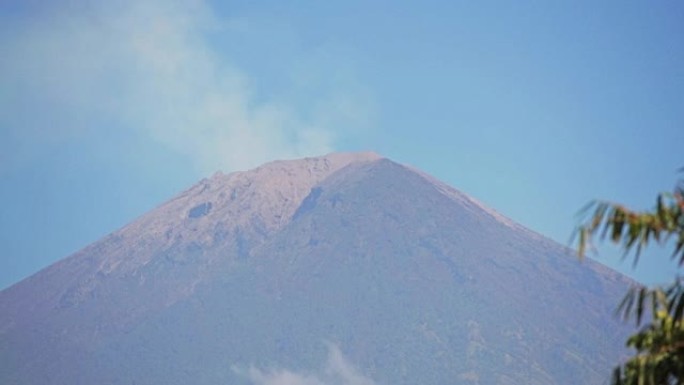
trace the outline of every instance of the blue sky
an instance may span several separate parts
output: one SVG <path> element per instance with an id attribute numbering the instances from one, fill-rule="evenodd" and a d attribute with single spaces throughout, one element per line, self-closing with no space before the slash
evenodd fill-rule
<path id="1" fill-rule="evenodd" d="M 372 150 L 400 162 L 419 167 L 530 228 L 560 242 L 567 243 L 578 209 L 592 198 L 607 198 L 640 208 L 651 208 L 656 192 L 671 189 L 684 162 L 684 3 L 673 1 L 479 1 L 475 2 L 303 1 L 171 1 L 8 1 L 0 2 L 0 201 L 0 287 L 6 287 L 118 228 L 216 170 L 227 172 L 253 167 L 265 161 L 342 151 Z M 599 260 L 647 283 L 666 282 L 677 272 L 666 250 L 651 250 L 635 271 L 610 248 L 600 248 Z"/>

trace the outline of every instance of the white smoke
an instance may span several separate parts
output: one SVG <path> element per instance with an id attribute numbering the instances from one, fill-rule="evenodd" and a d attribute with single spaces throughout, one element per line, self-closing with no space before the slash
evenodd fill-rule
<path id="1" fill-rule="evenodd" d="M 69 2 L 0 26 L 0 45 L 4 49 L 0 64 L 0 123 L 7 131 L 0 133 L 6 147 L 0 150 L 11 151 L 10 142 L 28 147 L 41 143 L 64 141 L 113 129 L 130 129 L 132 138 L 151 141 L 187 158 L 202 172 L 243 168 L 276 158 L 287 158 L 330 152 L 336 137 L 335 129 L 328 123 L 332 120 L 362 111 L 346 104 L 355 98 L 345 90 L 328 90 L 325 119 L 316 111 L 301 111 L 302 100 L 297 105 L 274 97 L 258 96 L 252 76 L 230 62 L 230 53 L 219 50 L 213 41 L 232 31 L 234 21 L 219 17 L 205 1 L 144 1 L 125 0 L 108 2 Z"/>
<path id="2" fill-rule="evenodd" d="M 328 344 L 328 358 L 325 367 L 321 370 L 317 372 L 306 373 L 302 372 L 295 372 L 285 369 L 277 369 L 263 370 L 252 366 L 247 370 L 241 370 L 234 367 L 234 371 L 246 378 L 254 385 L 377 385 L 374 381 L 363 375 L 350 363 L 347 360 L 337 346 L 333 344 Z"/>

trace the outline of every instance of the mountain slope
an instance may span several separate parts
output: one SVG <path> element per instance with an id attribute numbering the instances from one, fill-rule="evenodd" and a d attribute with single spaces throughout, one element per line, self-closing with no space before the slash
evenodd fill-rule
<path id="1" fill-rule="evenodd" d="M 581 264 L 564 248 L 512 222 L 461 193 L 420 172 L 372 154 L 334 154 L 326 157 L 271 163 L 248 172 L 213 176 L 97 243 L 0 293 L 0 383 L 217 384 L 248 383 L 236 368 L 277 366 L 306 371 L 321 366 L 327 343 L 336 344 L 364 375 L 381 384 L 557 384 L 602 383 L 621 353 L 625 331 L 611 315 L 629 280 L 591 261 Z"/>

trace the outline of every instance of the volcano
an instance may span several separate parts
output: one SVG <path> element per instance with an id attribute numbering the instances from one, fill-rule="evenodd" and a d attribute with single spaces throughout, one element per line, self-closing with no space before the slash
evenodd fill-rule
<path id="1" fill-rule="evenodd" d="M 0 292 L 0 384 L 301 384 L 380 385 L 413 384 L 599 384 L 607 382 L 611 369 L 625 353 L 624 342 L 629 330 L 613 316 L 615 307 L 632 281 L 612 270 L 590 260 L 580 263 L 568 249 L 520 225 L 466 195 L 420 171 L 371 153 L 338 153 L 321 157 L 272 162 L 250 171 L 213 175 L 124 227 L 26 279 Z"/>

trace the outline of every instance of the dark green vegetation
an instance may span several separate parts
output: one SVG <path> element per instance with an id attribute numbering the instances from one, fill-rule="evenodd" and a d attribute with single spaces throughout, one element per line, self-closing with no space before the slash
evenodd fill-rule
<path id="1" fill-rule="evenodd" d="M 678 277 L 672 284 L 666 287 L 647 288 L 642 286 L 633 286 L 629 291 L 618 308 L 626 319 L 633 319 L 641 329 L 627 340 L 627 346 L 636 350 L 635 355 L 614 370 L 612 384 L 617 385 L 664 385 L 684 383 L 684 287 Z M 615 243 L 621 244 L 626 255 L 633 253 L 635 266 L 643 248 L 654 242 L 662 245 L 672 240 L 673 249 L 672 258 L 678 260 L 680 265 L 684 262 L 684 183 L 680 182 L 673 193 L 664 193 L 657 196 L 655 209 L 647 212 L 638 212 L 617 204 L 606 202 L 593 202 L 594 211 L 585 224 L 579 228 L 579 244 L 578 251 L 581 257 L 593 238 L 600 232 L 602 240 L 606 238 Z"/>
<path id="2" fill-rule="evenodd" d="M 299 374 L 325 367 L 326 343 L 335 344 L 359 373 L 379 385 L 508 384 L 514 385 L 599 384 L 608 382 L 610 369 L 625 353 L 623 344 L 629 330 L 611 315 L 615 306 L 629 286 L 630 280 L 595 262 L 578 263 L 572 251 L 518 225 L 459 192 L 415 170 L 369 154 L 337 154 L 322 158 L 272 163 L 248 172 L 213 176 L 115 233 L 0 293 L 0 384 L 246 384 L 248 379 L 233 368 L 286 368 Z"/>

